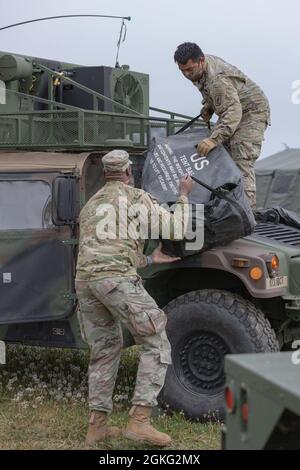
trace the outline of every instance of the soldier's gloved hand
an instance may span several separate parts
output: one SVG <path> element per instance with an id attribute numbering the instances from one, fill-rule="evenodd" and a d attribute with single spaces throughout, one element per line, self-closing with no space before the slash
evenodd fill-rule
<path id="1" fill-rule="evenodd" d="M 159 246 L 153 251 L 151 256 L 152 260 L 153 263 L 158 264 L 163 264 L 175 262 L 180 260 L 182 259 L 178 257 L 174 257 L 166 255 L 161 251 L 162 245 L 162 243 L 159 243 Z"/>
<path id="2" fill-rule="evenodd" d="M 217 148 L 217 144 L 213 139 L 207 138 L 206 138 L 197 145 L 197 151 L 200 156 L 207 156 L 211 150 L 212 151 L 216 146 Z"/>
<path id="3" fill-rule="evenodd" d="M 180 191 L 180 195 L 188 196 L 192 190 L 195 183 L 189 175 L 185 175 L 187 176 L 182 177 L 180 181 L 179 189 Z"/>
<path id="4" fill-rule="evenodd" d="M 204 122 L 209 123 L 214 113 L 214 110 L 207 106 L 203 106 L 202 111 L 201 109 L 200 115 Z"/>

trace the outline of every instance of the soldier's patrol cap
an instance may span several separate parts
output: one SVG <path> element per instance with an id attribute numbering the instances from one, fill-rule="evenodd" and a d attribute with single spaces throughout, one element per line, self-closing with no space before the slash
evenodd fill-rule
<path id="1" fill-rule="evenodd" d="M 105 172 L 110 173 L 121 173 L 125 171 L 129 166 L 132 162 L 130 160 L 128 152 L 124 150 L 120 150 L 116 149 L 116 150 L 111 151 L 105 155 L 102 159 L 102 161 Z"/>

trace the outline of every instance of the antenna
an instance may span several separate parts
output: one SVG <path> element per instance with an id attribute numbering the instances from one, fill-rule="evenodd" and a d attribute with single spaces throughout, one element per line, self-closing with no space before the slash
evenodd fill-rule
<path id="1" fill-rule="evenodd" d="M 124 42 L 126 38 L 127 28 L 123 18 L 120 31 L 119 38 L 117 45 L 117 51 L 115 67 L 118 68 L 120 68 L 120 66 L 118 62 L 119 51 L 121 42 Z M 123 40 L 122 38 L 123 28 L 124 30 Z"/>
<path id="2" fill-rule="evenodd" d="M 3 30 L 15 27 L 22 25 L 31 23 L 36 22 L 48 20 L 64 18 L 79 17 L 94 17 L 109 18 L 122 19 L 123 21 L 126 20 L 130 21 L 132 17 L 127 17 L 117 16 L 107 15 L 81 14 L 77 14 L 75 15 L 63 15 L 48 17 L 39 18 L 25 21 L 5 26 L 0 28 L 0 31 Z"/>
<path id="3" fill-rule="evenodd" d="M 119 39 L 117 45 L 117 49 L 116 62 L 115 66 L 116 68 L 120 67 L 118 61 L 119 51 L 121 42 L 125 41 L 127 29 L 125 22 L 125 20 L 130 21 L 131 17 L 116 16 L 110 15 L 105 15 L 83 14 L 77 14 L 73 15 L 60 15 L 56 16 L 39 18 L 25 21 L 13 24 L 0 27 L 0 31 L 11 28 L 31 23 L 49 20 L 65 18 L 84 17 L 110 18 L 118 19 L 122 19 L 121 27 L 120 32 Z M 122 33 L 124 38 L 122 40 Z M 124 29 L 124 35 L 123 33 Z"/>

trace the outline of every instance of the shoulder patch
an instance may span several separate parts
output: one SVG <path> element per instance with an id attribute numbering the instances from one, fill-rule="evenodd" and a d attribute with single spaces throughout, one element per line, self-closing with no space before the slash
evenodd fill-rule
<path id="1" fill-rule="evenodd" d="M 214 102 L 217 107 L 223 106 L 222 105 L 226 97 L 226 91 L 221 87 L 219 87 L 214 90 Z"/>
<path id="2" fill-rule="evenodd" d="M 226 97 L 226 83 L 219 77 L 218 76 L 218 80 L 214 80 L 211 85 L 211 92 L 214 103 L 216 107 L 220 107 L 223 103 Z"/>
<path id="3" fill-rule="evenodd" d="M 217 107 L 220 107 L 223 101 L 224 95 L 224 93 L 217 93 L 215 96 L 215 103 Z"/>

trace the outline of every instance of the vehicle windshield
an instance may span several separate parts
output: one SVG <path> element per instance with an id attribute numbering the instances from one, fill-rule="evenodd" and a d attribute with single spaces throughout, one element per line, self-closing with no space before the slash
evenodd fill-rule
<path id="1" fill-rule="evenodd" d="M 52 225 L 51 208 L 51 188 L 49 184 L 39 180 L 0 180 L 0 230 L 27 229 L 40 229 L 47 228 Z"/>

